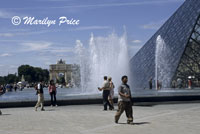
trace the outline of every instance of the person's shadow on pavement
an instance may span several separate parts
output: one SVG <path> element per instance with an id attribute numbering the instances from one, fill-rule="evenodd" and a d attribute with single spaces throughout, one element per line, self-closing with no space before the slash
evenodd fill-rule
<path id="1" fill-rule="evenodd" d="M 150 122 L 136 122 L 128 124 L 126 123 L 117 123 L 120 124 L 127 125 L 125 124 L 130 125 L 141 125 L 150 124 Z"/>
<path id="2" fill-rule="evenodd" d="M 10 115 L 12 114 L 3 114 L 3 112 L 0 116 L 5 116 Z"/>

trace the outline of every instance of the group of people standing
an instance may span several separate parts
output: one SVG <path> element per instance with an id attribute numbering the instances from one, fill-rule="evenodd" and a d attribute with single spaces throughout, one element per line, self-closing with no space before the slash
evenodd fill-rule
<path id="1" fill-rule="evenodd" d="M 43 91 L 44 86 L 43 82 L 39 82 L 35 87 L 36 91 L 36 93 L 38 96 L 38 100 L 35 106 L 35 111 L 37 111 L 37 109 L 40 105 L 41 107 L 41 111 L 45 111 L 44 106 L 44 89 Z M 49 85 L 48 88 L 49 93 L 51 97 L 51 106 L 56 106 L 57 108 L 56 94 L 57 92 L 55 84 L 53 80 L 51 80 Z"/>
<path id="2" fill-rule="evenodd" d="M 112 79 L 110 76 L 109 78 L 106 76 L 104 76 L 104 80 L 103 85 L 100 89 L 100 87 L 97 88 L 101 91 L 103 91 L 103 99 L 104 109 L 102 109 L 106 111 L 107 110 L 107 106 L 109 106 L 109 110 L 113 110 L 114 109 L 114 105 L 113 101 L 114 97 L 114 89 L 115 87 L 113 81 L 112 83 Z"/>
<path id="3" fill-rule="evenodd" d="M 133 115 L 132 104 L 133 106 L 132 100 L 130 87 L 127 83 L 128 81 L 128 77 L 126 76 L 122 76 L 121 80 L 122 82 L 118 88 L 118 109 L 115 116 L 115 123 L 118 123 L 118 121 L 122 113 L 125 111 L 127 118 L 127 123 L 129 124 L 133 123 Z M 102 87 L 100 88 L 101 87 L 97 88 L 101 91 L 103 90 L 103 98 L 104 110 L 107 110 L 107 106 L 109 106 L 109 109 L 112 110 L 114 109 L 113 101 L 114 97 L 114 87 L 115 87 L 112 81 L 112 79 L 110 76 L 107 80 L 107 76 L 104 76 L 104 82 Z M 113 100 L 112 101 L 110 104 L 109 98 Z"/>

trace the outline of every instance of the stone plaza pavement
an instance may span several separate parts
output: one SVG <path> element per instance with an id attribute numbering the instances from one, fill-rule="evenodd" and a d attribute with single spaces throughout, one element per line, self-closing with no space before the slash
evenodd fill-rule
<path id="1" fill-rule="evenodd" d="M 38 109 L 37 113 L 33 107 L 23 108 L 13 108 L 1 109 L 4 115 L 0 115 L 0 134 L 199 134 L 200 130 L 200 103 L 187 103 L 183 104 L 174 104 L 139 106 L 133 106 L 134 114 L 134 124 L 130 125 L 126 124 L 126 119 L 125 114 L 123 114 L 118 124 L 114 124 L 114 116 L 117 111 L 102 111 L 103 105 L 77 105 L 54 107 L 45 107 L 46 111 L 41 111 Z"/>

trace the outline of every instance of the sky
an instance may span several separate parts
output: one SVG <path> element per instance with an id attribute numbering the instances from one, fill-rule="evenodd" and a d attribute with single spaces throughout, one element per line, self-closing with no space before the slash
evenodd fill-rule
<path id="1" fill-rule="evenodd" d="M 25 0 L 1 0 L 0 3 L 0 76 L 4 76 L 12 73 L 16 73 L 18 66 L 28 64 L 32 66 L 44 68 L 48 69 L 50 64 L 55 64 L 57 60 L 62 59 L 66 61 L 66 63 L 72 64 L 77 62 L 75 51 L 76 40 L 80 40 L 87 49 L 92 32 L 95 37 L 105 37 L 114 32 L 119 36 L 122 36 L 124 32 L 124 27 L 126 28 L 127 40 L 130 58 L 136 54 L 137 52 L 175 11 L 183 4 L 184 0 L 100 0 Z M 34 20 L 43 20 L 43 24 L 32 24 L 25 24 L 25 17 L 34 17 Z M 60 17 L 66 17 L 68 21 L 72 19 L 78 23 L 76 25 L 64 23 L 59 24 L 61 20 Z M 45 23 L 45 19 L 55 24 L 49 26 Z M 17 16 L 21 19 L 21 23 L 19 25 L 19 19 L 15 16 Z"/>

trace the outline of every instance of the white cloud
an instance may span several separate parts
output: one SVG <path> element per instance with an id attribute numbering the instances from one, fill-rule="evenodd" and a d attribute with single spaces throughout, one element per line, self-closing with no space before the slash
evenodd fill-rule
<path id="1" fill-rule="evenodd" d="M 35 32 L 28 30 L 30 29 L 15 29 L 11 30 L 5 30 L 10 32 L 0 33 L 0 37 L 6 37 L 21 36 L 34 35 L 47 33 L 52 32 L 56 32 L 59 30 L 47 30 L 33 31 Z"/>
<path id="2" fill-rule="evenodd" d="M 18 68 L 18 66 L 14 65 L 10 65 L 9 68 L 14 69 Z"/>
<path id="3" fill-rule="evenodd" d="M 159 24 L 154 23 L 150 23 L 150 24 L 143 25 L 142 28 L 145 29 L 150 29 L 155 30 L 159 29 L 161 25 Z"/>
<path id="4" fill-rule="evenodd" d="M 147 24 L 145 24 L 139 27 L 143 28 L 141 29 L 146 29 L 157 30 L 158 29 L 163 25 L 166 20 L 163 19 L 163 20 L 155 22 L 151 22 Z"/>
<path id="5" fill-rule="evenodd" d="M 72 31 L 76 31 L 89 30 L 98 30 L 107 29 L 111 29 L 111 27 L 107 26 L 87 26 L 83 27 L 78 27 L 74 29 L 69 30 Z"/>
<path id="6" fill-rule="evenodd" d="M 41 52 L 45 54 L 47 53 L 56 54 L 61 54 L 66 53 L 73 52 L 75 51 L 73 45 L 71 46 L 73 47 L 67 46 L 62 45 L 64 44 L 60 44 L 56 42 L 40 41 L 35 41 L 29 40 L 31 41 L 26 40 L 28 41 L 20 40 L 0 40 L 0 42 L 16 42 L 18 46 L 19 45 L 16 49 L 17 50 L 11 51 L 8 52 L 18 52 L 20 53 L 23 52 L 36 51 Z"/>
<path id="7" fill-rule="evenodd" d="M 102 3 L 96 4 L 86 4 L 82 5 L 78 4 L 74 4 L 74 0 L 37 0 L 39 1 L 56 2 L 60 1 L 61 3 L 62 1 L 67 3 L 65 6 L 63 2 L 63 6 L 48 6 L 28 7 L 12 8 L 7 8 L 5 9 L 15 10 L 30 9 L 28 10 L 33 9 L 43 9 L 41 10 L 46 9 L 73 9 L 72 13 L 73 12 L 76 12 L 74 11 L 78 9 L 76 8 L 80 8 L 84 9 L 82 8 L 88 9 L 92 8 L 105 7 L 112 7 L 127 6 L 131 6 L 148 5 L 153 5 L 173 3 L 182 2 L 186 1 L 184 0 L 146 0 L 135 2 L 118 2 L 114 1 L 111 3 L 112 2 L 106 3 L 105 2 L 101 4 Z M 2 15 L 5 17 L 6 17 L 6 15 Z M 72 2 L 70 5 L 70 1 Z"/>
<path id="8" fill-rule="evenodd" d="M 97 4 L 80 5 L 69 5 L 65 6 L 51 7 L 36 7 L 40 9 L 49 8 L 56 8 L 54 9 L 61 8 L 88 8 L 88 10 L 91 6 L 92 8 L 103 7 L 110 7 L 125 6 L 131 6 L 146 5 L 151 5 L 162 4 L 173 3 L 180 2 L 184 2 L 184 0 L 153 0 L 149 1 L 151 0 L 147 0 L 145 1 L 133 2 L 129 2 L 113 3 L 115 2 L 111 3 Z M 27 9 L 26 6 L 25 8 L 21 8 L 23 9 Z M 55 1 L 57 0 L 52 0 Z"/>
<path id="9" fill-rule="evenodd" d="M 39 51 L 44 50 L 49 48 L 52 44 L 51 42 L 26 42 L 28 43 L 24 43 L 20 44 L 23 46 L 23 49 L 21 50 L 26 51 Z"/>
<path id="10" fill-rule="evenodd" d="M 131 42 L 136 43 L 141 43 L 143 41 L 139 40 L 134 40 Z"/>
<path id="11" fill-rule="evenodd" d="M 0 55 L 0 57 L 7 57 L 12 55 L 8 53 L 4 53 Z"/>
<path id="12" fill-rule="evenodd" d="M 13 37 L 15 35 L 12 33 L 0 33 L 0 37 Z"/>
<path id="13" fill-rule="evenodd" d="M 74 48 L 72 47 L 59 47 L 55 46 L 57 47 L 53 46 L 51 47 L 49 47 L 51 48 L 47 50 L 54 53 L 62 53 L 73 52 L 74 50 Z"/>
<path id="14" fill-rule="evenodd" d="M 5 11 L 1 10 L 0 11 L 0 18 L 8 19 L 9 18 L 13 17 L 13 14 L 10 12 Z"/>
<path id="15" fill-rule="evenodd" d="M 11 18 L 15 16 L 19 16 L 21 19 L 26 16 L 31 16 L 27 14 L 18 13 L 15 11 L 16 12 L 12 11 L 14 8 L 1 8 L 0 11 L 0 19 L 10 19 L 10 24 L 11 22 Z"/>
<path id="16" fill-rule="evenodd" d="M 0 9 L 0 18 L 5 19 L 11 19 L 12 17 L 18 15 L 16 16 L 23 17 L 28 15 L 20 14 L 15 12 L 11 12 L 4 9 L 2 9 L 4 10 Z M 9 8 L 6 8 L 6 9 L 10 9 Z M 10 8 L 11 9 L 12 9 L 14 8 Z"/>

